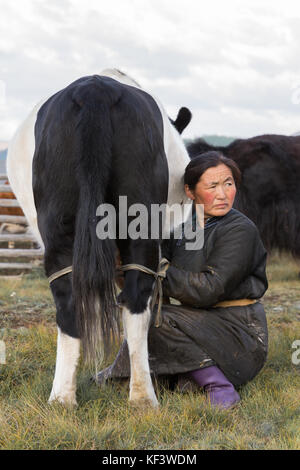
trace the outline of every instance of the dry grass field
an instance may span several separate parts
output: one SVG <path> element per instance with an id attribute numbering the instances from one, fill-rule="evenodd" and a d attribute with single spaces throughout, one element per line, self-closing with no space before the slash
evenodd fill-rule
<path id="1" fill-rule="evenodd" d="M 235 409 L 224 411 L 213 409 L 207 404 L 203 393 L 171 391 L 159 386 L 157 391 L 160 403 L 159 411 L 136 412 L 128 405 L 128 385 L 109 384 L 100 390 L 90 379 L 92 371 L 80 365 L 78 373 L 78 408 L 71 410 L 58 405 L 47 405 L 54 373 L 56 350 L 55 308 L 46 279 L 40 268 L 20 278 L 0 279 L 0 339 L 6 343 L 6 364 L 0 364 L 0 449 L 145 449 L 149 450 L 248 449 L 300 449 L 300 365 L 292 363 L 293 342 L 300 339 L 300 279 L 297 274 L 300 268 L 289 256 L 273 256 L 268 263 L 268 274 L 270 286 L 263 300 L 267 314 L 269 329 L 269 353 L 266 365 L 257 377 L 240 390 L 242 401 Z"/>

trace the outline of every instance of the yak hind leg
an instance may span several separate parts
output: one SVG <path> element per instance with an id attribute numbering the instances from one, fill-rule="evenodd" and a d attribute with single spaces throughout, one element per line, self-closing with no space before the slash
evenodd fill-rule
<path id="1" fill-rule="evenodd" d="M 159 406 L 152 382 L 149 365 L 148 354 L 148 331 L 151 314 L 148 301 L 148 305 L 146 309 L 143 313 L 135 314 L 131 313 L 126 307 L 123 307 L 123 323 L 129 351 L 130 363 L 130 391 L 129 400 L 132 405 L 143 408 L 146 407 L 151 407 L 155 408 Z"/>
<path id="2" fill-rule="evenodd" d="M 57 348 L 56 363 L 54 379 L 50 396 L 49 403 L 57 401 L 66 406 L 71 407 L 77 405 L 76 396 L 76 371 L 80 353 L 80 341 L 76 326 L 75 317 L 75 310 L 72 298 L 72 290 L 71 275 L 68 274 L 51 282 L 51 289 L 56 305 L 56 316 L 58 333 L 57 340 Z"/>
<path id="3" fill-rule="evenodd" d="M 134 269 L 126 271 L 124 276 L 125 280 L 123 289 L 118 298 L 119 303 L 123 308 L 123 321 L 124 333 L 127 341 L 130 363 L 130 387 L 129 400 L 132 405 L 142 408 L 149 407 L 158 408 L 158 401 L 154 389 L 150 373 L 148 353 L 148 332 L 152 314 L 150 304 L 152 297 L 154 278 L 150 275 Z M 120 244 L 119 246 L 122 263 L 124 265 L 131 263 L 146 266 L 153 270 L 157 269 L 159 257 L 159 246 L 156 241 L 148 240 L 131 241 L 127 246 Z"/>
<path id="4" fill-rule="evenodd" d="M 76 395 L 76 372 L 80 351 L 80 340 L 63 333 L 58 326 L 57 351 L 55 374 L 51 392 L 48 402 L 50 403 L 57 401 L 62 404 L 69 407 L 77 406 Z"/>

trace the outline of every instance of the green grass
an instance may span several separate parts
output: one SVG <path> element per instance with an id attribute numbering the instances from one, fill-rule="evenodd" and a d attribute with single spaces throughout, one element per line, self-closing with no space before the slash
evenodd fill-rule
<path id="1" fill-rule="evenodd" d="M 291 359 L 293 341 L 300 339 L 300 280 L 298 276 L 299 266 L 289 257 L 281 258 L 277 255 L 268 261 L 269 290 L 264 298 L 269 327 L 269 355 L 266 365 L 257 377 L 240 390 L 242 401 L 235 409 L 224 411 L 211 408 L 207 403 L 203 393 L 187 393 L 171 392 L 160 385 L 157 389 L 160 405 L 159 410 L 139 412 L 131 408 L 128 402 L 128 384 L 110 384 L 100 389 L 90 380 L 91 372 L 80 363 L 78 373 L 77 408 L 73 410 L 67 409 L 58 404 L 48 405 L 47 401 L 50 393 L 55 366 L 56 342 L 55 309 L 47 282 L 40 269 L 17 280 L 0 280 L 0 339 L 5 340 L 7 353 L 6 364 L 0 366 L 0 449 L 7 449 L 172 449 L 180 450 L 213 449 L 300 449 L 300 366 L 293 365 Z"/>

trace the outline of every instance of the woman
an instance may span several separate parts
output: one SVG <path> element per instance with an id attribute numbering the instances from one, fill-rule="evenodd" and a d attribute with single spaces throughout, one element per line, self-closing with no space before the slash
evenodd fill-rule
<path id="1" fill-rule="evenodd" d="M 180 240 L 176 239 L 164 243 L 163 254 L 170 262 L 163 285 L 164 295 L 179 300 L 181 305 L 162 305 L 162 322 L 159 328 L 152 325 L 149 331 L 149 361 L 151 371 L 156 375 L 176 375 L 190 378 L 206 391 L 212 405 L 228 408 L 236 404 L 240 398 L 235 388 L 254 378 L 263 366 L 266 360 L 268 335 L 265 313 L 262 305 L 259 301 L 267 289 L 268 285 L 265 271 L 266 263 L 266 253 L 255 225 L 244 215 L 232 208 L 240 178 L 240 172 L 234 161 L 227 158 L 219 152 L 211 151 L 194 158 L 187 167 L 184 175 L 185 191 L 195 204 L 202 204 L 204 212 L 204 241 L 203 248 L 196 250 L 187 250 L 184 234 Z M 108 378 L 129 376 L 129 363 L 127 346 L 125 341 L 114 363 L 98 375 L 98 383 Z"/>

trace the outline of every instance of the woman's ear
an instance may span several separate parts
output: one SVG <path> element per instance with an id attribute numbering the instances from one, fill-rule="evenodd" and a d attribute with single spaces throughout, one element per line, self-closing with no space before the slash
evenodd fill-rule
<path id="1" fill-rule="evenodd" d="M 191 198 L 189 199 L 194 200 L 195 198 L 194 194 L 192 190 L 191 191 L 189 187 L 186 183 L 184 186 L 185 192 L 188 198 Z"/>

